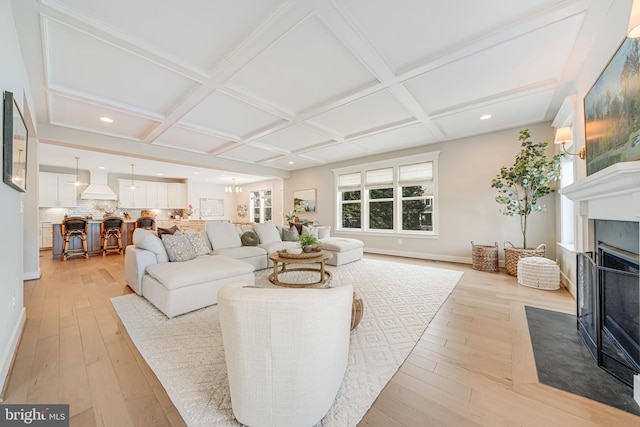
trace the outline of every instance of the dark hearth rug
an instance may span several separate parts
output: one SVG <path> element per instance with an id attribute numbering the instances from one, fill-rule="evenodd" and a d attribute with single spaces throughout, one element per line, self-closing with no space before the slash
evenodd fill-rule
<path id="1" fill-rule="evenodd" d="M 640 416 L 640 407 L 633 398 L 633 389 L 617 380 L 599 368 L 584 345 L 577 331 L 575 316 L 537 308 L 526 306 L 526 312 L 539 381 L 544 384 L 603 403 Z"/>

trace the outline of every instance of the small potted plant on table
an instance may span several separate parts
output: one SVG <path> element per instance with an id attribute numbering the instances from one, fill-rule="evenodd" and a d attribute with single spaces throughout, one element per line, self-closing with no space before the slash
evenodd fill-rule
<path id="1" fill-rule="evenodd" d="M 318 239 L 313 235 L 311 234 L 303 234 L 298 237 L 298 242 L 303 251 L 303 252 L 307 253 L 312 251 L 314 246 L 315 245 L 319 243 Z"/>

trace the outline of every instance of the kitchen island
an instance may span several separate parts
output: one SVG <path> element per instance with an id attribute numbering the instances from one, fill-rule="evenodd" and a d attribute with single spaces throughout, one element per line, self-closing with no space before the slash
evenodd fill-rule
<path id="1" fill-rule="evenodd" d="M 87 247 L 89 255 L 99 255 L 101 244 L 101 220 L 89 220 L 87 239 Z M 52 231 L 53 235 L 52 246 L 52 258 L 62 258 L 63 239 L 61 222 L 52 223 Z M 132 237 L 135 226 L 135 220 L 125 220 L 123 225 L 122 236 L 122 246 L 124 251 L 126 246 L 132 244 Z M 72 238 L 69 243 L 71 250 L 83 247 L 79 238 Z"/>

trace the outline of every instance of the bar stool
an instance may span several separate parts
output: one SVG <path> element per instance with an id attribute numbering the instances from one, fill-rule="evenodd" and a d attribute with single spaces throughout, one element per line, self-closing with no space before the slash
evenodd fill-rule
<path id="1" fill-rule="evenodd" d="M 124 222 L 122 218 L 115 216 L 109 216 L 111 217 L 104 218 L 101 224 L 101 247 L 100 251 L 104 257 L 108 253 L 115 252 L 121 254 L 123 253 L 122 244 L 122 229 Z M 115 239 L 115 244 L 109 245 L 111 238 Z"/>
<path id="2" fill-rule="evenodd" d="M 136 219 L 136 228 L 141 228 L 149 230 L 154 230 L 155 228 L 155 220 L 153 217 L 149 216 L 142 216 Z"/>
<path id="3" fill-rule="evenodd" d="M 81 217 L 69 217 L 64 219 L 61 225 L 61 230 L 63 237 L 63 241 L 62 256 L 64 261 L 73 256 L 83 256 L 88 259 L 87 241 L 88 225 L 88 219 Z M 81 240 L 82 248 L 69 248 L 70 241 L 76 237 Z"/>

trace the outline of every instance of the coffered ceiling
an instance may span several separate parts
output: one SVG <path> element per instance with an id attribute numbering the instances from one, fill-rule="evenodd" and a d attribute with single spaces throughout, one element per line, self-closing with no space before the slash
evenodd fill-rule
<path id="1" fill-rule="evenodd" d="M 410 0 L 190 0 L 113 0 L 106 2 L 79 0 L 21 0 L 12 2 L 21 44 L 29 72 L 40 141 L 227 170 L 286 177 L 289 171 L 342 160 L 444 141 L 552 119 L 566 96 L 571 93 L 576 72 L 598 31 L 611 0 L 496 0 L 474 1 Z M 114 120 L 110 124 L 100 120 L 101 116 Z M 488 121 L 479 118 L 490 113 Z"/>

